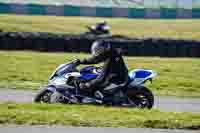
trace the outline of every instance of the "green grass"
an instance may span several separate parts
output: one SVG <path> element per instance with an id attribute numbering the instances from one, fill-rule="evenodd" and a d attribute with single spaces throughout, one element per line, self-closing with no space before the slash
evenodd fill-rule
<path id="1" fill-rule="evenodd" d="M 147 37 L 157 37 L 168 38 L 185 39 L 189 39 L 200 40 L 199 35 L 200 37 L 200 20 L 196 19 L 173 19 L 169 20 L 163 19 L 165 20 L 159 19 L 137 19 L 115 18 L 106 18 L 84 17 L 66 17 L 44 16 L 30 16 L 10 15 L 0 15 L 0 28 L 4 31 L 19 31 L 40 32 L 63 33 L 72 33 L 77 34 L 85 31 L 85 26 L 94 24 L 103 20 L 106 20 L 111 25 L 113 34 L 118 34 L 127 36 L 132 37 L 138 37 L 142 38 Z"/>
<path id="2" fill-rule="evenodd" d="M 48 77 L 51 73 L 59 64 L 67 62 L 76 58 L 80 58 L 82 59 L 89 56 L 87 54 L 69 53 L 50 53 L 28 52 L 14 52 L 0 51 L 0 59 L 1 63 L 0 68 L 0 88 L 4 88 L 23 89 L 27 90 L 32 89 L 36 89 L 48 80 Z M 200 60 L 196 58 L 170 58 L 148 57 L 124 57 L 125 60 L 130 70 L 138 68 L 153 69 L 158 73 L 158 77 L 154 80 L 153 84 L 147 84 L 148 87 L 150 87 L 154 94 L 159 95 L 177 96 L 188 97 L 200 97 L 200 77 L 197 75 L 200 75 Z"/>
<path id="3" fill-rule="evenodd" d="M 136 109 L 118 108 L 104 107 L 100 107 L 81 105 L 49 105 L 41 104 L 43 105 L 31 104 L 25 104 L 5 103 L 1 103 L 0 106 L 1 110 L 0 111 L 0 124 L 17 124 L 22 125 L 20 124 L 39 125 L 57 125 L 76 126 L 99 127 L 124 127 L 135 128 L 133 127 L 142 128 L 172 128 L 170 129 L 179 128 L 186 128 L 196 126 L 200 126 L 200 114 L 184 113 L 161 112 L 157 110 L 142 110 Z"/>

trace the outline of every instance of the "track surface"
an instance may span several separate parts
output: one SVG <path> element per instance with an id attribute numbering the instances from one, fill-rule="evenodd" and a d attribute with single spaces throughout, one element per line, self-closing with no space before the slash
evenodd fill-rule
<path id="1" fill-rule="evenodd" d="M 0 126 L 0 132 L 3 133 L 46 133 L 57 133 L 55 132 L 62 133 L 98 133 L 199 133 L 199 131 L 179 130 L 173 130 L 155 129 L 139 129 L 115 128 L 81 128 L 61 127 L 55 126 L 57 127 L 39 126 L 4 126 Z"/>
<path id="2" fill-rule="evenodd" d="M 67 133 L 65 132 L 74 133 L 94 133 L 92 132 L 99 133 L 125 133 L 123 132 L 130 133 L 135 133 L 133 132 L 140 133 L 200 133 L 200 131 L 180 130 L 157 129 L 137 129 L 117 128 L 78 128 L 64 127 L 56 126 L 52 127 L 46 126 L 9 126 L 2 126 L 4 125 L 0 126 L 0 133 L 28 133 L 26 132 L 32 133 L 36 133 L 34 132 L 41 133 L 45 132 L 52 133 L 58 132 L 61 133 Z M 200 99 L 184 99 L 172 97 L 156 97 L 155 102 L 155 108 L 157 108 L 161 110 L 162 111 L 168 111 L 187 112 L 191 112 L 200 113 Z M 0 89 L 0 102 L 12 101 L 17 102 L 24 102 L 22 103 L 32 102 L 32 98 L 35 96 L 36 92 L 31 91 L 27 91 L 17 90 Z"/>
<path id="3" fill-rule="evenodd" d="M 155 97 L 155 105 L 154 107 L 162 111 L 179 112 L 187 112 L 200 113 L 200 99 L 179 98 L 173 97 Z M 33 97 L 34 97 L 37 92 L 33 91 L 12 90 L 10 90 L 12 89 L 0 89 L 0 102 L 4 102 L 8 101 L 19 102 L 27 103 L 32 102 Z"/>

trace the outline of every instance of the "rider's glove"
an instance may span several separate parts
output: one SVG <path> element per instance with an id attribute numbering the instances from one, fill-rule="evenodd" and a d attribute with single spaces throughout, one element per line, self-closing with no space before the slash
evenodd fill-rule
<path id="1" fill-rule="evenodd" d="M 74 62 L 74 64 L 78 65 L 82 64 L 81 63 L 80 59 L 76 59 Z"/>

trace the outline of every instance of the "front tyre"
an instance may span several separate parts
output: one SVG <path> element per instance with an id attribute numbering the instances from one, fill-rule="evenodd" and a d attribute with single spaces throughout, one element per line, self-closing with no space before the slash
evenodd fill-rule
<path id="1" fill-rule="evenodd" d="M 45 87 L 43 88 L 38 92 L 34 98 L 33 102 L 34 101 L 36 103 L 50 103 L 50 99 L 52 94 L 53 94 L 53 92 L 49 90 Z"/>
<path id="2" fill-rule="evenodd" d="M 136 107 L 141 108 L 146 108 L 151 109 L 153 107 L 154 103 L 154 97 L 151 91 L 147 88 L 143 86 L 138 86 L 140 87 L 136 87 L 130 88 L 128 89 L 127 94 L 129 101 L 135 104 Z"/>

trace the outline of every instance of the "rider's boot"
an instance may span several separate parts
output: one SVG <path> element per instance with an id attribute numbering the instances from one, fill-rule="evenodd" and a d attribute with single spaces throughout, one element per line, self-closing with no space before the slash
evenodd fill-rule
<path id="1" fill-rule="evenodd" d="M 97 99 L 102 100 L 104 97 L 103 93 L 101 93 L 98 89 L 94 94 L 94 95 Z"/>

